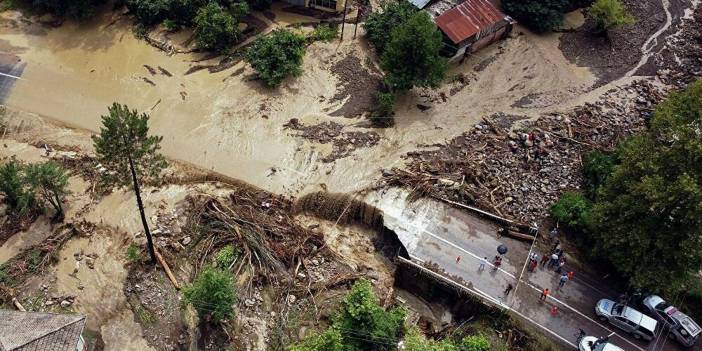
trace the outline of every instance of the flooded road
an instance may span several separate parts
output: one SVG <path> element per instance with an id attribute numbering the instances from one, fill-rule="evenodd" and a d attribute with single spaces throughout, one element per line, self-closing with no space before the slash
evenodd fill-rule
<path id="1" fill-rule="evenodd" d="M 351 53 L 363 60 L 372 54 L 361 39 L 311 45 L 305 58 L 302 76 L 285 81 L 278 89 L 267 89 L 254 79 L 254 71 L 243 62 L 216 74 L 203 70 L 185 74 L 195 65 L 217 63 L 216 59 L 203 60 L 207 54 L 201 53 L 168 55 L 133 36 L 129 19 L 110 12 L 101 14 L 88 23 L 78 24 L 68 22 L 57 28 L 19 21 L 17 13 L 3 13 L 0 43 L 3 52 L 20 58 L 20 79 L 1 81 L 0 93 L 9 107 L 38 114 L 64 125 L 96 132 L 109 105 L 116 101 L 151 114 L 151 132 L 164 136 L 163 151 L 169 157 L 238 179 L 276 193 L 295 195 L 317 189 L 322 183 L 331 191 L 348 192 L 368 187 L 379 175 L 380 169 L 401 165 L 401 156 L 421 144 L 431 145 L 460 134 L 485 116 L 499 111 L 531 116 L 581 98 L 595 80 L 587 69 L 569 64 L 557 48 L 557 35 L 538 37 L 528 33 L 481 51 L 462 65 L 450 68 L 449 77 L 463 75 L 469 80 L 467 84 L 449 83 L 437 91 L 413 91 L 398 98 L 395 129 L 376 130 L 382 139 L 376 146 L 358 150 L 351 156 L 329 163 L 319 161 L 329 152 L 329 147 L 291 136 L 283 125 L 294 117 L 307 126 L 329 121 L 343 124 L 346 130 L 368 130 L 359 126 L 359 120 L 328 116 L 330 112 L 338 109 L 343 102 L 335 98 L 341 83 L 330 67 Z M 274 9 L 276 16 L 271 25 L 284 25 L 307 18 Z M 421 112 L 416 103 L 432 104 L 432 109 Z M 353 26 L 347 26 L 346 38 L 352 37 Z M 502 73 L 508 69 L 520 73 L 515 75 Z M 155 69 L 155 74 L 150 73 L 145 64 Z"/>

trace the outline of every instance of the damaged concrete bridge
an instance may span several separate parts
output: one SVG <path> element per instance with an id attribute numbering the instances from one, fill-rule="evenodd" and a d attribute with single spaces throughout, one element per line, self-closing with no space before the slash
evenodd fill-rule
<path id="1" fill-rule="evenodd" d="M 402 265 L 423 272 L 427 276 L 473 294 L 483 302 L 506 310 L 538 328 L 567 349 L 574 348 L 579 329 L 585 330 L 588 335 L 603 336 L 615 333 L 610 340 L 624 350 L 677 350 L 679 346 L 672 342 L 666 342 L 664 334 L 647 344 L 632 339 L 610 325 L 597 321 L 594 312 L 594 306 L 600 298 L 614 298 L 618 294 L 585 273 L 566 266 L 566 269 L 575 271 L 574 279 L 557 292 L 559 275 L 550 269 L 538 267 L 535 272 L 528 272 L 524 267 L 531 247 L 530 243 L 506 237 L 498 237 L 499 226 L 492 222 L 435 200 L 421 199 L 411 202 L 407 201 L 408 192 L 399 188 L 368 194 L 363 201 L 382 212 L 383 225 L 395 233 L 406 250 L 408 257 L 399 257 L 398 262 Z M 500 244 L 506 245 L 509 249 L 500 268 L 496 269 L 491 264 Z M 542 288 L 549 288 L 553 293 L 544 301 L 539 300 Z M 507 297 L 504 292 L 509 283 L 515 288 Z M 486 256 L 488 261 L 484 270 L 480 268 L 480 262 Z"/>

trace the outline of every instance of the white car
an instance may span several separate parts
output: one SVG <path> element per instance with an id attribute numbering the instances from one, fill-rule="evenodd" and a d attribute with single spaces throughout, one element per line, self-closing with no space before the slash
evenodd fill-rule
<path id="1" fill-rule="evenodd" d="M 676 308 L 668 304 L 660 297 L 656 295 L 650 295 L 643 300 L 643 304 L 650 314 L 665 326 L 669 331 L 669 337 L 677 341 L 684 346 L 689 347 L 693 346 L 702 332 L 702 328 L 693 320 L 688 316 L 680 311 Z"/>
<path id="2" fill-rule="evenodd" d="M 657 325 L 657 321 L 650 317 L 628 306 L 606 299 L 601 299 L 595 307 L 595 312 L 601 321 L 607 321 L 613 325 L 629 333 L 636 339 L 642 339 L 650 341 L 654 338 Z"/>
<path id="3" fill-rule="evenodd" d="M 580 341 L 578 346 L 579 351 L 624 351 L 623 349 L 613 344 L 606 341 L 596 344 L 598 338 L 593 336 L 584 336 Z"/>

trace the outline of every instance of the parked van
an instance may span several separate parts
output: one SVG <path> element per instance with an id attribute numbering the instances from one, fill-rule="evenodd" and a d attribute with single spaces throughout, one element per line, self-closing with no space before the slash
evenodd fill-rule
<path id="1" fill-rule="evenodd" d="M 643 300 L 643 304 L 648 313 L 658 320 L 665 328 L 669 330 L 669 337 L 675 340 L 684 346 L 689 347 L 693 346 L 702 332 L 702 328 L 693 320 L 688 316 L 680 311 L 676 308 L 668 304 L 660 297 L 656 295 L 650 295 Z"/>
<path id="2" fill-rule="evenodd" d="M 649 341 L 653 339 L 656 331 L 657 323 L 654 319 L 632 308 L 607 299 L 602 299 L 595 305 L 595 312 L 601 321 L 607 321 L 613 325 L 631 334 L 635 339 L 643 339 Z"/>

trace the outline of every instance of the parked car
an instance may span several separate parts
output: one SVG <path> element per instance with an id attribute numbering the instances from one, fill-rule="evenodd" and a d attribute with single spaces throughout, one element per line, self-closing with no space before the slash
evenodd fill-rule
<path id="1" fill-rule="evenodd" d="M 690 347 L 693 346 L 702 332 L 702 328 L 691 318 L 674 307 L 668 304 L 660 297 L 656 295 L 650 295 L 643 300 L 643 304 L 648 313 L 661 323 L 665 328 L 669 330 L 669 337 L 675 340 L 684 346 Z"/>
<path id="2" fill-rule="evenodd" d="M 653 339 L 656 331 L 657 324 L 656 320 L 632 308 L 607 299 L 602 299 L 595 305 L 595 313 L 601 321 L 607 321 L 613 325 L 631 334 L 634 338 L 647 340 L 649 341 Z"/>
<path id="3" fill-rule="evenodd" d="M 579 340 L 578 347 L 579 351 L 624 351 L 623 349 L 607 341 L 603 341 L 598 343 L 598 338 L 593 336 L 584 336 Z"/>

